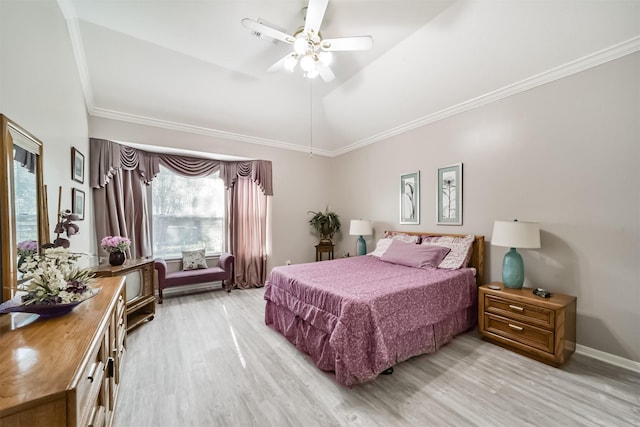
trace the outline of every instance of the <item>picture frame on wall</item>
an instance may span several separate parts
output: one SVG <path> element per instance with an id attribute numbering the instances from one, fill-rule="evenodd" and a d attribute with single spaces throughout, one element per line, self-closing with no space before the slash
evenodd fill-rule
<path id="1" fill-rule="evenodd" d="M 420 205 L 419 201 L 420 171 L 401 175 L 400 182 L 400 224 L 420 224 L 420 216 L 419 209 Z"/>
<path id="2" fill-rule="evenodd" d="M 437 224 L 442 225 L 462 225 L 463 219 L 463 163 L 452 164 L 438 169 L 437 174 Z"/>
<path id="3" fill-rule="evenodd" d="M 71 155 L 71 159 L 72 179 L 80 183 L 84 183 L 84 166 L 85 158 L 83 154 L 78 150 L 74 147 L 72 147 Z"/>
<path id="4" fill-rule="evenodd" d="M 84 191 L 72 187 L 72 213 L 78 214 L 79 220 L 84 220 L 85 206 L 85 195 Z"/>

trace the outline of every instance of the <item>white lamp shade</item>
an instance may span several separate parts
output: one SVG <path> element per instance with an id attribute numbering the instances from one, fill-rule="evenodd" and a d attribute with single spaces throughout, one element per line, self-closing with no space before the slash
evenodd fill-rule
<path id="1" fill-rule="evenodd" d="M 371 235 L 372 233 L 372 229 L 371 222 L 367 220 L 351 220 L 350 225 L 350 230 L 349 234 L 352 235 L 360 235 L 358 236 Z"/>
<path id="2" fill-rule="evenodd" d="M 497 220 L 494 225 L 491 244 L 495 246 L 514 248 L 541 248 L 540 239 L 539 223 L 535 222 L 509 221 L 503 221 Z"/>

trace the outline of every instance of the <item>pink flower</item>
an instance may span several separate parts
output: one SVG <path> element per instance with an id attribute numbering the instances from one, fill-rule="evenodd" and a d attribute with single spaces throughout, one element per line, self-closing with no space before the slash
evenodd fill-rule
<path id="1" fill-rule="evenodd" d="M 124 252 L 128 250 L 132 242 L 128 238 L 119 236 L 105 236 L 101 241 L 101 245 L 102 249 L 108 252 Z"/>

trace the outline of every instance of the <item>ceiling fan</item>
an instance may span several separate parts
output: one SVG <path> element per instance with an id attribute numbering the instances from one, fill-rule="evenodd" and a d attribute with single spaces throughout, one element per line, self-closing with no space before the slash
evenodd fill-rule
<path id="1" fill-rule="evenodd" d="M 258 20 L 247 18 L 241 19 L 242 25 L 258 34 L 268 36 L 272 38 L 293 45 L 293 51 L 282 58 L 266 70 L 270 73 L 283 69 L 293 71 L 299 63 L 305 77 L 314 78 L 320 75 L 325 82 L 331 82 L 336 76 L 329 67 L 332 57 L 331 51 L 346 51 L 369 50 L 373 44 L 373 38 L 369 36 L 361 36 L 327 39 L 323 39 L 320 33 L 320 28 L 329 0 L 309 0 L 304 26 L 299 28 L 291 35 L 273 27 L 265 24 Z"/>

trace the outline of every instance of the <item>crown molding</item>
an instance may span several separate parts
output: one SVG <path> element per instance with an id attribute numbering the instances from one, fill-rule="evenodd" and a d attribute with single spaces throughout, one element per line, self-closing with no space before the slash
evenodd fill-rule
<path id="1" fill-rule="evenodd" d="M 137 115 L 99 108 L 94 108 L 89 112 L 92 116 L 121 121 L 182 132 L 214 137 L 227 140 L 246 143 L 256 144 L 264 146 L 325 156 L 331 155 L 328 151 L 314 148 L 311 152 L 309 147 L 284 142 L 246 135 L 229 132 L 198 126 Z"/>
<path id="2" fill-rule="evenodd" d="M 90 113 L 94 107 L 94 98 L 92 88 L 90 82 L 90 76 L 84 51 L 84 47 L 78 22 L 76 11 L 71 0 L 57 0 L 58 5 L 66 21 L 73 52 L 74 56 L 87 111 Z"/>
<path id="3" fill-rule="evenodd" d="M 453 106 L 366 138 L 334 151 L 329 154 L 333 157 L 338 156 L 366 146 L 413 130 L 435 122 L 485 105 L 523 92 L 537 87 L 592 68 L 633 53 L 640 51 L 640 36 L 625 41 L 563 65 L 507 86 Z"/>

